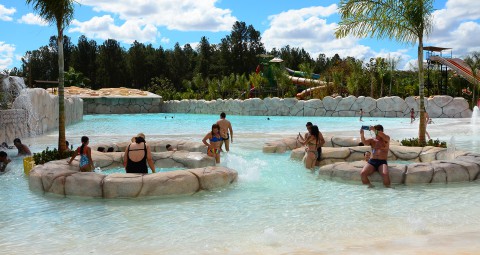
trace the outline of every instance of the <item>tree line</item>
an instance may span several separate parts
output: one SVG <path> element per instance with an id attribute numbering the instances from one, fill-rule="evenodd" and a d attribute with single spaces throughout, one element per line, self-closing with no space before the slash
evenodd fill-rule
<path id="1" fill-rule="evenodd" d="M 256 89 L 254 96 L 264 97 L 269 96 L 292 97 L 306 86 L 296 86 L 287 78 L 286 67 L 309 74 L 320 74 L 320 79 L 328 83 L 327 89 L 312 96 L 320 98 L 327 95 L 363 95 L 375 98 L 393 95 L 404 97 L 418 94 L 418 78 L 415 70 L 405 71 L 398 71 L 399 58 L 389 57 L 385 58 L 379 57 L 365 60 L 347 56 L 343 58 L 337 54 L 330 58 L 321 52 L 315 59 L 305 50 L 287 45 L 279 49 L 266 50 L 261 40 L 260 32 L 251 25 L 237 21 L 233 26 L 231 32 L 217 44 L 211 44 L 207 37 L 202 37 L 194 49 L 189 43 L 182 46 L 177 42 L 172 49 L 165 49 L 161 46 L 156 48 L 150 45 L 134 41 L 127 50 L 117 41 L 113 39 L 106 40 L 101 44 L 82 35 L 74 45 L 70 37 L 64 36 L 63 45 L 66 86 L 78 86 L 96 89 L 111 87 L 126 87 L 147 90 L 162 96 L 166 99 L 188 99 L 247 98 L 253 85 Z M 25 54 L 21 68 L 11 71 L 27 78 L 27 84 L 34 84 L 31 80 L 57 81 L 58 77 L 58 55 L 57 36 L 51 36 L 48 44 Z M 435 80 L 441 79 L 440 70 L 433 69 L 430 79 L 434 79 L 427 88 L 427 94 L 448 94 L 454 96 L 462 96 L 460 90 L 469 84 L 454 76 L 450 76 L 451 86 L 445 91 Z M 255 71 L 261 60 L 262 53 L 280 58 L 284 61 L 273 70 L 274 85 Z"/>

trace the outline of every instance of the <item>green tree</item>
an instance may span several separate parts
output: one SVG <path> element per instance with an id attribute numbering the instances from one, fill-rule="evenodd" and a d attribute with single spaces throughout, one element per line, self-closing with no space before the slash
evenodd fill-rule
<path id="1" fill-rule="evenodd" d="M 126 76 L 127 70 L 125 58 L 126 54 L 124 49 L 120 45 L 118 41 L 111 39 L 107 39 L 99 48 L 99 53 L 97 59 L 97 64 L 98 68 L 97 73 L 98 81 L 101 87 L 115 87 L 128 86 Z"/>
<path id="2" fill-rule="evenodd" d="M 78 72 L 72 67 L 70 67 L 68 71 L 65 72 L 65 85 L 68 86 L 72 86 L 87 87 L 86 84 L 88 84 L 88 78 L 85 77 L 82 72 Z"/>
<path id="3" fill-rule="evenodd" d="M 473 84 L 472 106 L 473 108 L 476 104 L 476 95 L 478 95 L 478 86 L 479 82 L 478 79 L 480 78 L 479 74 L 480 70 L 480 52 L 477 51 L 470 53 L 464 60 L 466 64 L 470 67 L 472 73 L 475 80 Z"/>
<path id="4" fill-rule="evenodd" d="M 74 49 L 72 56 L 73 63 L 72 65 L 75 70 L 82 73 L 87 77 L 89 81 L 85 85 L 94 89 L 98 89 L 98 86 L 96 78 L 97 64 L 96 60 L 98 52 L 98 47 L 96 41 L 92 40 L 89 40 L 83 35 L 79 37 L 77 45 Z"/>
<path id="5" fill-rule="evenodd" d="M 128 66 L 132 80 L 132 86 L 135 88 L 143 88 L 147 84 L 149 79 L 145 75 L 146 63 L 145 58 L 146 60 L 146 49 L 145 44 L 134 41 L 128 51 L 128 56 L 127 60 L 128 62 Z"/>
<path id="6" fill-rule="evenodd" d="M 378 0 L 374 1 L 368 0 L 341 0 L 339 10 L 341 19 L 335 33 L 337 38 L 343 38 L 350 34 L 359 37 L 375 37 L 381 39 L 387 38 L 396 40 L 400 42 L 412 44 L 418 43 L 418 69 L 419 96 L 420 102 L 419 141 L 423 146 L 426 142 L 425 137 L 426 126 L 424 114 L 424 79 L 423 56 L 423 40 L 431 31 L 432 25 L 433 0 Z"/>
<path id="7" fill-rule="evenodd" d="M 384 78 L 388 71 L 388 65 L 385 59 L 381 57 L 377 57 L 375 60 L 376 64 L 376 70 L 380 80 L 380 93 L 379 97 L 383 97 L 384 87 Z"/>
<path id="8" fill-rule="evenodd" d="M 64 55 L 63 48 L 64 30 L 70 23 L 73 18 L 74 10 L 73 3 L 74 5 L 74 0 L 26 0 L 26 4 L 32 4 L 35 11 L 38 12 L 41 17 L 51 24 L 55 24 L 57 29 L 58 60 L 59 80 L 58 96 L 59 98 L 59 128 L 58 149 L 61 154 L 66 150 L 65 127 L 65 116 L 64 93 Z"/>

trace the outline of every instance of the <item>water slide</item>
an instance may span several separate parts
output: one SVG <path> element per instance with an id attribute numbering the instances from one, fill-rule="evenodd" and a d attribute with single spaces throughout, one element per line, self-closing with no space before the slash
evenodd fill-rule
<path id="1" fill-rule="evenodd" d="M 476 78 L 474 77 L 472 72 L 469 66 L 462 60 L 458 58 L 445 58 L 438 56 L 431 56 L 430 59 L 433 62 L 437 62 L 447 66 L 461 76 L 471 83 L 474 84 L 480 82 L 480 72 L 479 75 L 478 73 Z"/>
<path id="2" fill-rule="evenodd" d="M 312 87 L 304 90 L 296 95 L 297 99 L 302 99 L 311 94 L 315 91 L 325 88 L 326 82 L 318 80 L 321 76 L 318 74 L 312 74 L 310 78 L 305 78 L 305 76 L 307 76 L 304 72 L 298 71 L 293 70 L 288 68 L 285 68 L 286 70 L 289 74 L 288 78 L 295 84 L 298 85 L 304 85 L 308 86 L 313 85 L 317 85 L 314 87 Z"/>

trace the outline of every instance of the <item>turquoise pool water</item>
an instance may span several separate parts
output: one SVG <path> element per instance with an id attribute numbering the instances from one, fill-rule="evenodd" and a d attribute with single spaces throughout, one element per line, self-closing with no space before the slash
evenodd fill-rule
<path id="1" fill-rule="evenodd" d="M 410 125 L 408 119 L 387 119 L 371 118 L 362 123 L 355 118 L 270 117 L 270 122 L 264 117 L 228 116 L 234 126 L 234 140 L 229 155 L 222 155 L 222 164 L 239 171 L 238 183 L 224 189 L 187 196 L 165 198 L 104 200 L 98 199 L 66 198 L 29 192 L 20 159 L 15 157 L 7 173 L 1 176 L 0 197 L 0 254 L 207 254 L 385 254 L 416 254 L 420 252 L 434 254 L 474 253 L 480 250 L 478 239 L 480 235 L 480 189 L 479 182 L 460 184 L 438 185 L 398 186 L 394 189 L 375 188 L 369 189 L 360 185 L 326 181 L 305 170 L 300 162 L 289 160 L 289 154 L 262 154 L 263 142 L 302 132 L 307 121 L 315 122 L 325 134 L 356 136 L 362 124 L 383 124 L 386 132 L 396 139 L 416 136 L 417 123 Z M 92 115 L 84 117 L 84 122 L 67 127 L 67 139 L 77 147 L 82 135 L 88 135 L 93 143 L 109 141 L 126 141 L 137 132 L 144 132 L 148 139 L 182 139 L 200 141 L 218 116 L 178 114 L 174 115 L 156 114 L 138 115 Z M 438 119 L 428 129 L 432 137 L 454 142 L 457 148 L 480 152 L 477 130 L 468 120 Z M 56 132 L 24 140 L 35 152 L 56 144 Z"/>

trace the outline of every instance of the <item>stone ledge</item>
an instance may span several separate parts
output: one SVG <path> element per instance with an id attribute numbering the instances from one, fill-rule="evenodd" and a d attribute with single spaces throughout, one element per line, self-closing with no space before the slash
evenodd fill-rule
<path id="1" fill-rule="evenodd" d="M 71 165 L 67 164 L 66 159 L 49 162 L 43 165 L 35 166 L 31 171 L 29 177 L 29 186 L 32 191 L 52 193 L 63 196 L 73 196 L 99 198 L 128 198 L 192 194 L 202 190 L 210 190 L 223 187 L 236 181 L 238 174 L 235 170 L 224 167 L 214 166 L 214 160 L 205 154 L 198 152 L 179 151 L 175 152 L 152 152 L 156 167 L 185 167 L 193 169 L 157 173 L 144 175 L 140 174 L 124 174 L 120 173 L 105 175 L 93 172 L 78 172 L 78 161 L 74 161 Z M 123 152 L 106 153 L 92 152 L 92 158 L 98 167 L 120 166 L 123 158 Z"/>
<path id="2" fill-rule="evenodd" d="M 389 172 L 392 184 L 404 184 L 408 185 L 432 183 L 439 183 L 441 184 L 467 182 L 474 181 L 478 179 L 480 171 L 480 154 L 468 153 L 462 156 L 459 156 L 452 160 L 440 160 L 422 163 L 402 164 L 394 163 L 389 165 Z M 319 171 L 319 175 L 328 179 L 335 180 L 339 180 L 351 182 L 361 183 L 360 174 L 363 167 L 366 163 L 365 161 L 357 161 L 353 162 L 339 162 L 320 167 Z M 382 182 L 382 178 L 378 172 L 374 172 L 369 178 L 373 182 Z"/>

